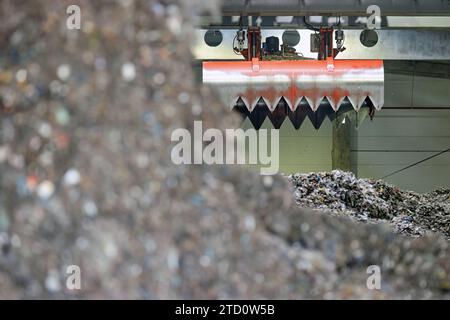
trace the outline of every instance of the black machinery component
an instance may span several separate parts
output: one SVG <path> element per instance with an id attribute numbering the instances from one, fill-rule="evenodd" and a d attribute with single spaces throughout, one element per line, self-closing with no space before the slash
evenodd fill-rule
<path id="1" fill-rule="evenodd" d="M 279 38 L 274 36 L 272 36 L 266 38 L 266 50 L 268 54 L 274 54 L 280 51 L 280 47 Z"/>

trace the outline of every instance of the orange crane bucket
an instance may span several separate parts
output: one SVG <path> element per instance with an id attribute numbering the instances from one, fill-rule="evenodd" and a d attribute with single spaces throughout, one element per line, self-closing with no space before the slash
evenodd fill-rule
<path id="1" fill-rule="evenodd" d="M 332 120 L 340 108 L 347 111 L 352 108 L 359 112 L 362 106 L 369 106 L 372 112 L 381 109 L 384 103 L 384 69 L 382 60 L 335 60 L 336 55 L 346 49 L 341 45 L 344 38 L 342 31 L 336 30 L 337 48 L 333 48 L 333 28 L 324 27 L 319 30 L 317 50 L 319 60 L 307 60 L 298 55 L 293 49 L 282 44 L 280 51 L 278 39 L 266 38 L 266 43 L 261 46 L 261 33 L 259 28 L 248 27 L 248 46 L 245 50 L 242 45 L 244 34 L 243 30 L 238 31 L 236 38 L 241 42 L 240 48 L 233 48 L 245 57 L 245 61 L 211 61 L 203 62 L 203 82 L 217 88 L 223 103 L 248 116 L 257 129 L 267 116 L 276 127 L 280 127 L 287 116 L 297 129 L 307 115 L 317 129 L 327 115 Z"/>
<path id="2" fill-rule="evenodd" d="M 358 111 L 368 97 L 377 110 L 381 109 L 384 103 L 384 69 L 382 60 L 335 60 L 331 57 L 324 60 L 293 60 L 261 61 L 255 58 L 250 61 L 221 61 L 203 62 L 203 82 L 218 88 L 222 101 L 232 108 L 236 105 L 239 98 L 243 100 L 250 112 L 254 109 L 261 97 L 272 112 L 283 97 L 291 110 L 295 111 L 304 97 L 312 110 L 316 111 L 325 97 L 336 112 L 347 97 L 354 109 Z"/>

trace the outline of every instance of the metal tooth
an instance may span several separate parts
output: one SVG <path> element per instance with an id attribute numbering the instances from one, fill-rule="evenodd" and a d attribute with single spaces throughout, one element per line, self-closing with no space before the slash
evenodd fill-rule
<path id="1" fill-rule="evenodd" d="M 342 101 L 337 112 L 337 113 L 342 114 L 340 113 L 345 113 L 350 111 L 354 111 L 355 112 L 354 108 L 352 104 L 348 98 L 349 97 L 344 97 L 344 99 L 342 99 Z"/>
<path id="2" fill-rule="evenodd" d="M 249 116 L 250 114 L 250 112 L 245 104 L 242 99 L 239 99 L 236 104 L 233 108 L 232 111 L 236 111 L 237 112 L 241 115 L 243 120 Z"/>
<path id="3" fill-rule="evenodd" d="M 339 110 L 344 103 L 347 104 L 346 102 L 347 98 L 347 96 L 344 96 L 339 99 L 337 104 L 336 105 L 336 109 L 335 109 L 336 111 Z"/>
<path id="4" fill-rule="evenodd" d="M 257 99 L 255 99 L 251 102 L 250 107 L 250 111 L 255 110 L 255 109 L 257 106 L 259 102 L 259 98 Z"/>
<path id="5" fill-rule="evenodd" d="M 326 96 L 325 98 L 331 107 L 334 111 L 337 111 L 338 107 L 334 100 L 331 96 Z"/>
<path id="6" fill-rule="evenodd" d="M 294 100 L 287 97 L 284 98 L 290 110 L 295 110 L 297 106 L 295 105 Z"/>
<path id="7" fill-rule="evenodd" d="M 305 108 L 299 107 L 294 111 L 288 111 L 288 116 L 295 129 L 298 130 L 304 121 L 307 115 L 306 110 L 306 108 L 310 109 L 308 108 L 310 107 L 303 107 Z"/>
<path id="8" fill-rule="evenodd" d="M 358 112 L 356 98 L 352 96 L 347 96 L 347 98 L 356 112 L 357 110 Z"/>
<path id="9" fill-rule="evenodd" d="M 277 106 L 277 104 L 274 104 L 268 99 L 263 96 L 261 98 L 264 102 L 270 111 L 274 111 Z"/>
<path id="10" fill-rule="evenodd" d="M 365 103 L 367 96 L 360 96 L 357 101 L 357 110 L 358 112 Z"/>
<path id="11" fill-rule="evenodd" d="M 231 97 L 233 98 L 229 99 L 230 103 L 228 105 L 230 109 L 234 109 L 232 108 L 237 104 L 239 99 L 241 98 L 237 97 Z"/>
<path id="12" fill-rule="evenodd" d="M 290 108 L 288 109 L 294 110 L 295 106 L 294 106 L 289 98 L 290 97 L 283 96 L 279 96 L 281 97 L 277 97 L 273 102 L 273 109 L 274 111 L 276 107 L 279 106 L 280 103 L 285 103 Z"/>
<path id="13" fill-rule="evenodd" d="M 248 103 L 246 103 L 249 108 L 250 111 L 254 110 L 259 103 L 264 102 L 264 103 L 270 110 L 272 107 L 272 105 L 268 99 L 263 96 L 260 96 L 258 93 L 256 96 L 254 95 L 251 96 L 245 95 L 241 97 Z"/>
<path id="14" fill-rule="evenodd" d="M 313 112 L 309 105 L 308 101 L 307 101 L 306 97 L 300 97 L 302 98 L 298 99 L 295 105 L 295 109 L 292 111 L 288 110 L 288 116 L 295 129 L 297 129 L 298 130 L 306 118 L 308 114 Z"/>
<path id="15" fill-rule="evenodd" d="M 294 112 L 299 108 L 302 103 L 307 103 L 307 101 L 305 97 L 304 96 L 300 96 L 295 102 L 293 106 L 294 107 L 290 109 Z"/>
<path id="16" fill-rule="evenodd" d="M 247 98 L 245 97 L 240 97 L 240 98 L 243 102 L 248 110 L 251 112 L 253 109 L 250 104 Z"/>
<path id="17" fill-rule="evenodd" d="M 260 129 L 260 128 L 264 122 L 270 112 L 270 111 L 264 104 L 258 103 L 255 107 L 252 112 L 248 115 L 249 120 L 251 121 L 255 129 Z"/>
<path id="18" fill-rule="evenodd" d="M 309 106 L 310 109 L 313 110 L 314 103 L 312 99 L 306 96 L 304 96 L 304 98 L 307 102 Z"/>
<path id="19" fill-rule="evenodd" d="M 324 96 L 320 97 L 318 97 L 314 99 L 314 104 L 315 105 L 311 106 L 313 111 L 317 111 L 319 109 L 320 105 L 322 102 L 324 98 Z"/>
<path id="20" fill-rule="evenodd" d="M 280 95 L 280 96 L 277 97 L 271 101 L 272 103 L 273 109 L 274 111 L 277 107 L 278 108 L 279 105 L 282 101 L 284 97 Z"/>
<path id="21" fill-rule="evenodd" d="M 372 103 L 376 110 L 380 110 L 383 107 L 384 103 L 384 86 L 383 86 L 371 84 L 365 86 L 366 89 L 365 94 L 369 99 Z"/>
<path id="22" fill-rule="evenodd" d="M 331 120 L 334 115 L 335 117 L 335 113 L 334 109 L 332 109 L 330 104 L 326 102 L 323 102 L 315 112 L 311 113 L 308 114 L 308 116 L 313 124 L 313 125 L 315 129 L 319 129 L 323 122 L 327 117 Z"/>
<path id="23" fill-rule="evenodd" d="M 378 97 L 378 99 L 376 99 L 372 96 L 369 95 L 368 97 L 377 111 L 381 110 L 381 109 L 384 104 L 384 97 L 382 96 Z"/>
<path id="24" fill-rule="evenodd" d="M 275 129 L 280 129 L 288 114 L 289 106 L 283 101 L 276 107 L 274 111 L 270 112 L 269 111 L 268 117 Z"/>
<path id="25" fill-rule="evenodd" d="M 311 123 L 316 130 L 320 128 L 321 124 L 322 124 L 325 117 L 322 118 L 322 117 L 319 118 L 319 112 L 315 112 L 311 114 L 310 112 L 308 115 L 308 117 Z M 321 114 L 320 114 L 321 117 L 323 115 Z"/>

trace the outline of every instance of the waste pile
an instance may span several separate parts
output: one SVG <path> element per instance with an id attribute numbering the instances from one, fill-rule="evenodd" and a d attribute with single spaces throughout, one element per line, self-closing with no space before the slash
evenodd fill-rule
<path id="1" fill-rule="evenodd" d="M 271 299 L 333 298 L 337 299 L 404 298 L 450 298 L 450 248 L 446 238 L 433 235 L 415 239 L 399 236 L 383 225 L 357 224 L 350 220 L 310 212 L 296 207 L 286 179 L 282 177 L 261 177 L 258 171 L 242 166 L 176 165 L 171 161 L 172 133 L 181 127 L 192 131 L 194 121 L 203 121 L 203 128 L 238 128 L 242 122 L 217 101 L 217 94 L 195 80 L 190 52 L 195 17 L 201 12 L 214 15 L 220 10 L 218 2 L 201 0 L 75 1 L 81 7 L 81 30 L 68 30 L 66 8 L 75 2 L 68 0 L 15 1 L 2 0 L 0 12 L 0 146 L 0 298 L 89 299 Z M 381 290 L 369 290 L 367 286 L 367 267 L 379 264 L 382 274 Z M 67 286 L 68 266 L 78 266 L 81 271 L 81 289 L 71 291 Z"/>
<path id="2" fill-rule="evenodd" d="M 413 236 L 420 236 L 432 232 L 440 233 L 450 239 L 450 189 L 442 188 L 426 194 L 422 194 L 401 190 L 397 187 L 388 184 L 381 180 L 357 179 L 353 173 L 335 170 L 330 172 L 289 175 L 289 179 L 295 188 L 294 197 L 298 206 L 318 210 L 326 210 L 335 215 L 347 215 L 359 221 L 371 223 L 381 221 L 389 221 L 393 226 L 396 232 Z"/>

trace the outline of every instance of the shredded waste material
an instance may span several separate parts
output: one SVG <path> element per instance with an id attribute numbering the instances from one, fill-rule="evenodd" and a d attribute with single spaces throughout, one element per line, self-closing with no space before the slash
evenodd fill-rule
<path id="1" fill-rule="evenodd" d="M 49 0 L 31 1 L 1 0 L 1 11 L 0 46 L 7 53 L 0 60 L 0 299 L 375 299 L 450 298 L 450 243 L 443 237 L 434 235 L 415 238 L 399 236 L 384 224 L 367 225 L 296 207 L 286 179 L 278 176 L 264 177 L 244 166 L 176 166 L 170 159 L 172 131 L 181 128 L 192 130 L 193 122 L 201 119 L 205 128 L 237 128 L 241 120 L 217 101 L 217 94 L 195 82 L 189 50 L 195 16 L 210 9 L 213 16 L 220 7 L 216 1 L 184 0 L 99 1 L 79 0 L 82 11 L 82 30 L 66 30 L 66 8 L 74 2 Z M 378 264 L 382 273 L 381 290 L 369 290 L 367 286 L 367 267 Z M 76 265 L 81 269 L 81 290 L 67 289 L 67 267 Z"/>
<path id="2" fill-rule="evenodd" d="M 381 180 L 359 179 L 352 173 L 335 170 L 330 172 L 289 175 L 289 179 L 294 186 L 294 198 L 300 207 L 322 210 L 327 210 L 336 215 L 347 215 L 359 221 L 373 223 L 381 221 L 389 221 L 393 226 L 396 232 L 412 236 L 421 236 L 434 232 L 439 233 L 450 239 L 450 189 L 442 188 L 426 194 L 422 194 L 401 190 L 397 187 L 388 184 Z"/>

